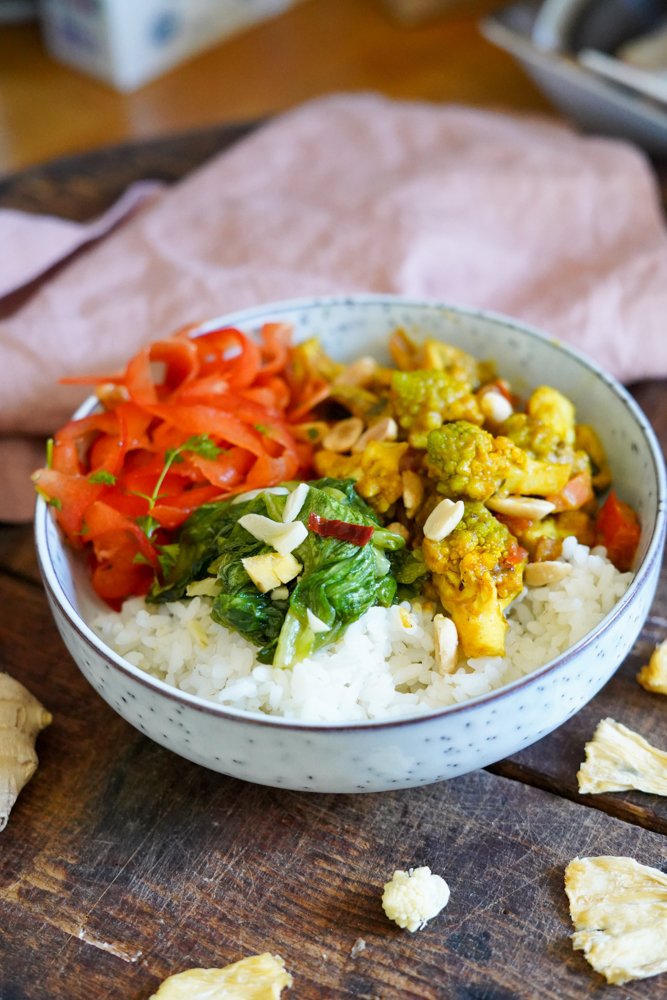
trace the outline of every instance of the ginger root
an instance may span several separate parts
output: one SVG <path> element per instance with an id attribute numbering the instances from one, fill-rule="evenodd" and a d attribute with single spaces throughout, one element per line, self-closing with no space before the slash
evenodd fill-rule
<path id="1" fill-rule="evenodd" d="M 20 792 L 33 775 L 38 765 L 38 760 L 34 747 L 38 732 L 52 722 L 52 716 L 26 688 L 8 674 L 0 672 L 0 832 L 5 828 L 11 810 Z"/>

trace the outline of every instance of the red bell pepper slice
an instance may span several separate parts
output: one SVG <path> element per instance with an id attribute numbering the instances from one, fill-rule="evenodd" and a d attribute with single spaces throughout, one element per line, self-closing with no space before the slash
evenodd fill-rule
<path id="1" fill-rule="evenodd" d="M 237 388 L 245 388 L 253 382 L 260 368 L 261 352 L 259 345 L 234 328 L 224 328 L 193 339 L 199 354 L 201 376 L 205 377 L 214 373 L 224 375 L 230 386 Z"/>
<path id="2" fill-rule="evenodd" d="M 374 527 L 352 524 L 336 519 L 327 520 L 311 511 L 308 522 L 308 528 L 322 537 L 332 537 L 342 541 L 349 542 L 360 547 L 365 546 L 370 540 L 374 532 Z"/>
<path id="3" fill-rule="evenodd" d="M 284 370 L 288 360 L 288 352 L 291 342 L 292 325 L 284 322 L 265 323 L 261 331 L 262 345 L 261 351 L 263 359 L 262 367 L 260 371 L 261 376 Z"/>

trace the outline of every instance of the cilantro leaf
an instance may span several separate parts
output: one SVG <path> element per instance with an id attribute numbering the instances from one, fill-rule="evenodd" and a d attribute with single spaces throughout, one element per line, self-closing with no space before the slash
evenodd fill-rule
<path id="1" fill-rule="evenodd" d="M 136 522 L 149 540 L 151 540 L 156 531 L 160 528 L 160 523 L 149 514 L 136 517 Z"/>
<path id="2" fill-rule="evenodd" d="M 88 477 L 88 481 L 92 484 L 103 484 L 111 486 L 115 485 L 116 481 L 116 477 L 111 473 L 105 470 L 101 469 L 93 473 Z"/>
<path id="3" fill-rule="evenodd" d="M 133 564 L 151 565 L 150 560 L 148 560 L 146 556 L 142 552 L 137 552 L 132 560 Z"/>

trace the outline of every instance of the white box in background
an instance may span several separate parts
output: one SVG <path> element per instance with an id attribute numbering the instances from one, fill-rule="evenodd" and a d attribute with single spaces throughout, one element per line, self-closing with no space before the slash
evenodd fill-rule
<path id="1" fill-rule="evenodd" d="M 132 91 L 187 58 L 251 24 L 276 14 L 293 5 L 298 0 L 41 0 L 41 13 L 47 47 L 56 59 L 100 79 L 125 92 Z"/>

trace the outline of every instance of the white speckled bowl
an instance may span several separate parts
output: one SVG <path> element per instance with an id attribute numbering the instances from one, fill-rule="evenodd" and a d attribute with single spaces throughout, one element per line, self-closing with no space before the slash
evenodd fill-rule
<path id="1" fill-rule="evenodd" d="M 436 782 L 490 764 L 538 740 L 576 713 L 606 682 L 629 652 L 649 611 L 658 580 L 665 534 L 665 469 L 660 449 L 647 420 L 622 386 L 576 352 L 522 324 L 500 316 L 387 296 L 359 296 L 286 302 L 251 309 L 224 317 L 224 323 L 252 332 L 268 319 L 293 322 L 297 341 L 317 334 L 330 354 L 344 362 L 366 353 L 387 361 L 387 337 L 399 325 L 412 335 L 429 335 L 460 346 L 480 358 L 494 358 L 499 372 L 524 394 L 545 381 L 566 393 L 576 403 L 579 421 L 593 424 L 606 444 L 618 493 L 638 511 L 643 528 L 634 582 L 598 628 L 565 653 L 528 676 L 490 694 L 416 718 L 349 724 L 314 724 L 245 713 L 188 695 L 142 672 L 105 646 L 84 621 L 97 601 L 82 562 L 66 548 L 44 501 L 36 503 L 37 550 L 49 600 L 61 635 L 82 672 L 103 698 L 138 730 L 182 756 L 223 773 L 273 786 L 324 792 L 377 791 Z M 95 408 L 93 397 L 77 411 L 80 418 Z M 220 319 L 202 329 L 222 324 Z"/>

